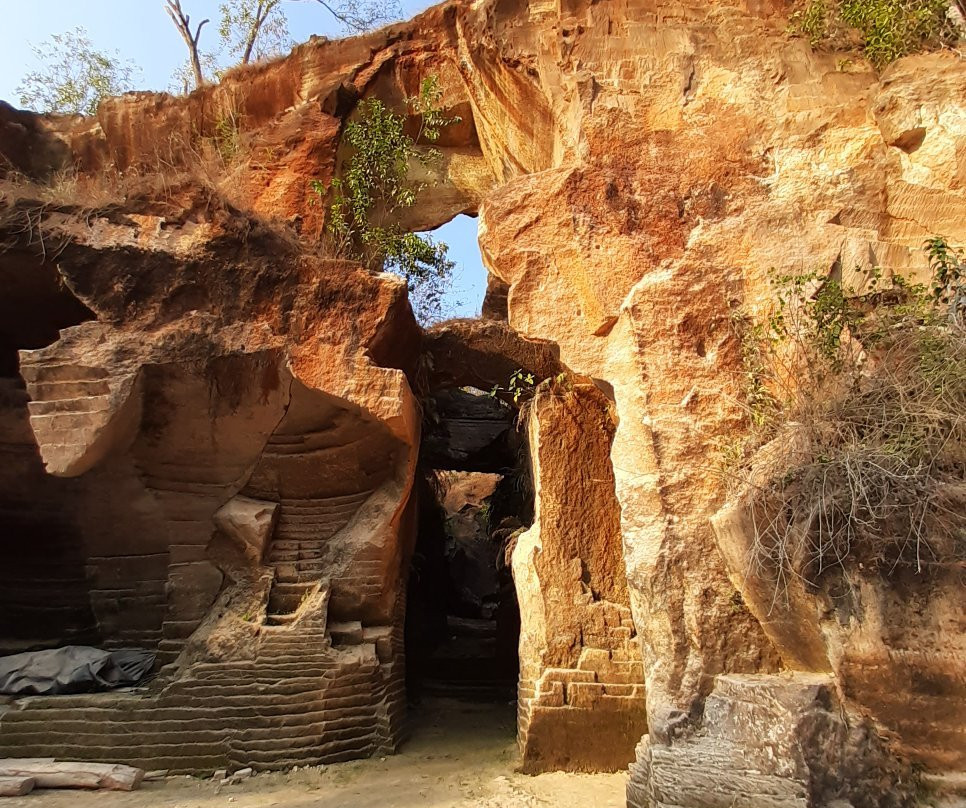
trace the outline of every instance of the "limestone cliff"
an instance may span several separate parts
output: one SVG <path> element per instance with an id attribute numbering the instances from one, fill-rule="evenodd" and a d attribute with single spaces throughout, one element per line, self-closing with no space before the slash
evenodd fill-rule
<path id="1" fill-rule="evenodd" d="M 735 308 L 758 309 L 770 299 L 769 274 L 815 270 L 852 279 L 871 266 L 921 280 L 928 269 L 921 242 L 933 234 L 966 244 L 966 65 L 951 52 L 909 57 L 879 75 L 863 63 L 816 52 L 786 33 L 788 6 L 779 0 L 634 0 L 560 4 L 482 0 L 439 5 L 408 23 L 352 40 L 305 43 L 284 60 L 239 70 L 186 98 L 140 93 L 104 102 L 95 119 L 46 119 L 0 107 L 0 148 L 11 170 L 42 180 L 67 169 L 108 182 L 107 195 L 121 195 L 133 178 L 166 175 L 210 190 L 164 208 L 165 183 L 146 207 L 133 197 L 89 210 L 24 202 L 4 218 L 2 267 L 16 294 L 1 345 L 20 350 L 32 429 L 49 473 L 82 476 L 62 501 L 102 502 L 108 489 L 126 491 L 112 524 L 149 524 L 129 540 L 162 555 L 183 545 L 208 546 L 216 512 L 237 495 L 280 504 L 271 569 L 293 612 L 323 618 L 323 588 L 337 628 L 319 629 L 320 655 L 341 635 L 361 642 L 362 665 L 393 682 L 393 631 L 393 596 L 407 551 L 405 508 L 418 436 L 409 384 L 418 350 L 398 284 L 315 253 L 325 210 L 306 189 L 310 179 L 330 180 L 338 170 L 340 129 L 360 98 L 377 96 L 398 107 L 426 75 L 439 75 L 447 108 L 463 119 L 439 144 L 444 157 L 404 225 L 416 230 L 441 224 L 459 212 L 479 213 L 481 248 L 494 290 L 489 313 L 505 295 L 506 323 L 429 335 L 428 352 L 465 340 L 467 356 L 500 354 L 500 344 L 576 381 L 538 393 L 528 415 L 538 521 L 517 541 L 512 563 L 521 606 L 520 738 L 526 766 L 618 766 L 632 759 L 630 806 L 902 804 L 908 792 L 897 756 L 943 774 L 966 767 L 962 582 L 952 573 L 934 599 L 917 592 L 913 614 L 887 581 L 872 580 L 856 591 L 857 607 L 830 617 L 828 603 L 814 592 L 801 592 L 794 624 L 772 619 L 742 564 L 747 527 L 727 510 L 716 462 L 720 445 L 744 430 L 741 353 L 730 324 Z M 331 528 L 351 551 L 302 568 L 286 590 L 285 562 L 304 559 L 300 525 L 332 499 L 348 522 Z M 172 570 L 166 572 L 170 591 L 211 594 L 169 622 L 185 635 L 207 614 L 230 564 Z M 462 383 L 498 382 L 446 355 L 441 372 Z M 352 457 L 321 467 L 309 458 L 322 447 L 353 446 Z M 230 116 L 239 126 L 230 154 L 218 148 L 218 121 Z M 221 658 L 189 644 L 182 660 L 189 667 Z M 16 715 L 0 720 L 0 744 L 18 742 Z M 15 312 L 25 304 L 45 310 L 45 330 Z M 392 715 L 398 701 L 378 695 L 373 715 Z M 371 736 L 391 746 L 396 731 L 388 724 Z M 24 403 L 14 392 L 21 443 Z M 178 583 L 189 570 L 204 586 Z M 590 733 L 599 749 L 573 740 Z"/>

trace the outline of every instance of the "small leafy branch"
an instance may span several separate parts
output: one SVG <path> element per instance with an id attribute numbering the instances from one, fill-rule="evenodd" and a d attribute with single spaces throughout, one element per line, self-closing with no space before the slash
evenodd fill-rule
<path id="1" fill-rule="evenodd" d="M 410 165 L 430 166 L 441 160 L 439 149 L 418 147 L 419 142 L 436 143 L 444 127 L 458 122 L 459 118 L 445 116 L 442 111 L 442 91 L 437 77 L 431 75 L 422 81 L 418 95 L 407 100 L 407 106 L 419 120 L 419 130 L 414 138 L 406 132 L 406 117 L 388 109 L 380 99 L 371 98 L 360 103 L 358 117 L 346 125 L 342 142 L 349 150 L 349 158 L 343 163 L 342 175 L 327 185 L 315 179 L 309 186 L 321 199 L 331 196 L 327 229 L 337 253 L 360 260 L 372 268 L 384 268 L 403 276 L 414 293 L 424 292 L 420 301 L 424 315 L 438 310 L 445 283 L 451 275 L 455 264 L 447 258 L 448 247 L 423 234 L 405 232 L 398 222 L 401 211 L 414 205 L 425 184 L 413 184 L 409 179 Z"/>
<path id="2" fill-rule="evenodd" d="M 816 273 L 775 278 L 777 307 L 760 325 L 747 316 L 734 316 L 743 361 L 749 423 L 748 437 L 725 448 L 726 471 L 734 493 L 749 510 L 756 528 L 749 564 L 754 575 L 774 578 L 778 587 L 796 577 L 813 586 L 830 570 L 846 571 L 855 565 L 888 573 L 902 567 L 918 573 L 966 560 L 966 507 L 961 490 L 966 474 L 966 330 L 963 318 L 963 261 L 944 239 L 934 238 L 925 244 L 933 269 L 932 289 L 896 278 L 884 282 L 878 269 L 867 272 L 870 291 L 860 294 Z"/>
<path id="3" fill-rule="evenodd" d="M 536 381 L 534 375 L 521 369 L 517 369 L 510 377 L 506 388 L 495 384 L 488 394 L 492 399 L 505 396 L 511 398 L 515 405 L 522 401 L 533 397 L 536 387 Z"/>
<path id="4" fill-rule="evenodd" d="M 947 307 L 950 320 L 962 326 L 966 323 L 966 259 L 960 254 L 949 246 L 944 238 L 935 235 L 924 243 L 933 273 L 932 295 L 936 303 Z"/>
<path id="5" fill-rule="evenodd" d="M 813 47 L 824 45 L 843 47 L 858 44 L 868 59 L 877 69 L 881 69 L 902 56 L 940 47 L 957 39 L 955 26 L 948 14 L 949 0 L 806 0 L 803 6 L 792 18 L 792 30 L 808 38 Z"/>
<path id="6" fill-rule="evenodd" d="M 225 166 L 230 165 L 240 151 L 241 145 L 241 133 L 238 112 L 232 107 L 222 115 L 215 120 L 214 133 L 212 140 L 214 147 Z"/>

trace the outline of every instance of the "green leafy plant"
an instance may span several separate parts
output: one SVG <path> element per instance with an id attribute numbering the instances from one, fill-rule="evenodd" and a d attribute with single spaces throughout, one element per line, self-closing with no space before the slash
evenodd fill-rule
<path id="1" fill-rule="evenodd" d="M 889 573 L 900 568 L 921 572 L 966 560 L 966 508 L 961 485 L 966 475 L 966 329 L 952 314 L 961 288 L 961 262 L 945 241 L 933 239 L 927 245 L 934 271 L 933 290 L 895 278 L 884 282 L 878 269 L 868 271 L 867 291 L 860 293 L 814 273 L 776 278 L 776 308 L 757 325 L 750 316 L 735 317 L 744 367 L 749 426 L 748 438 L 722 447 L 732 493 L 751 511 L 756 538 L 749 562 L 753 574 L 773 577 L 779 586 L 796 577 L 814 586 L 831 570 L 845 572 L 854 566 Z"/>
<path id="2" fill-rule="evenodd" d="M 932 295 L 936 303 L 946 306 L 951 320 L 961 325 L 966 323 L 966 261 L 960 253 L 950 247 L 944 238 L 936 236 L 925 241 L 925 247 L 933 273 Z"/>
<path id="3" fill-rule="evenodd" d="M 282 6 L 283 0 L 224 0 L 219 5 L 220 16 L 218 32 L 223 47 L 234 60 L 241 64 L 279 56 L 292 46 L 286 18 Z"/>
<path id="4" fill-rule="evenodd" d="M 948 16 L 948 0 L 808 0 L 792 18 L 792 30 L 806 37 L 815 48 L 826 43 L 832 47 L 846 45 L 856 36 L 864 54 L 876 68 L 881 69 L 902 56 L 939 47 L 957 38 L 954 27 Z"/>
<path id="5" fill-rule="evenodd" d="M 424 78 L 417 96 L 407 100 L 407 105 L 420 122 L 415 138 L 407 133 L 405 116 L 388 109 L 380 99 L 366 99 L 360 104 L 358 117 L 347 124 L 342 141 L 349 154 L 343 164 L 341 175 L 328 186 L 316 179 L 309 186 L 322 199 L 331 196 L 327 229 L 337 253 L 360 260 L 372 268 L 384 268 L 405 278 L 417 302 L 417 313 L 426 318 L 439 311 L 441 299 L 455 264 L 447 258 L 448 246 L 424 234 L 405 232 L 398 223 L 401 211 L 414 205 L 424 185 L 410 181 L 410 166 L 415 163 L 430 166 L 442 157 L 438 149 L 419 147 L 420 142 L 436 143 L 443 128 L 460 120 L 442 114 L 442 92 L 437 76 Z"/>
<path id="6" fill-rule="evenodd" d="M 487 393 L 490 397 L 495 398 L 505 396 L 511 398 L 514 404 L 518 404 L 523 400 L 531 398 L 536 390 L 536 381 L 534 375 L 521 369 L 517 369 L 510 376 L 507 387 L 496 385 Z"/>
<path id="7" fill-rule="evenodd" d="M 234 110 L 230 110 L 216 120 L 213 141 L 214 146 L 224 164 L 228 165 L 233 161 L 240 149 L 240 128 L 237 114 Z"/>
<path id="8" fill-rule="evenodd" d="M 806 5 L 792 16 L 792 30 L 806 37 L 813 47 L 817 47 L 825 41 L 829 35 L 828 9 L 825 0 L 809 0 Z"/>
<path id="9" fill-rule="evenodd" d="M 483 532 L 488 534 L 491 527 L 492 509 L 491 502 L 488 498 L 479 506 L 476 512 L 476 520 Z"/>

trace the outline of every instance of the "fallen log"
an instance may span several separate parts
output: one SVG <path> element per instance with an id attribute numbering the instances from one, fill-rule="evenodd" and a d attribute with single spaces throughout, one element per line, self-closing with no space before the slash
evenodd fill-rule
<path id="1" fill-rule="evenodd" d="M 36 782 L 34 778 L 30 777 L 10 777 L 0 776 L 0 797 L 24 796 L 33 790 Z"/>
<path id="2" fill-rule="evenodd" d="M 43 758 L 17 759 L 0 759 L 0 778 L 29 778 L 35 780 L 35 788 L 76 788 L 130 791 L 138 788 L 144 776 L 144 771 L 138 768 L 117 764 L 107 764 L 80 762 L 58 761 Z"/>

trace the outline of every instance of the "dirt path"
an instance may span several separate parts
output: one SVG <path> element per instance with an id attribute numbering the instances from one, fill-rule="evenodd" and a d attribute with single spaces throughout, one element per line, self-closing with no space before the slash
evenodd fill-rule
<path id="1" fill-rule="evenodd" d="M 268 808 L 273 805 L 282 808 L 624 808 L 624 774 L 586 775 L 556 773 L 530 777 L 514 772 L 518 759 L 514 737 L 515 721 L 513 706 L 478 705 L 436 699 L 420 708 L 415 717 L 413 735 L 397 755 L 284 773 L 263 773 L 234 786 L 219 786 L 212 781 L 186 777 L 173 777 L 143 786 L 133 793 L 61 791 L 40 791 L 26 797 L 3 800 L 3 808 Z"/>

